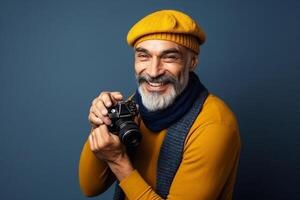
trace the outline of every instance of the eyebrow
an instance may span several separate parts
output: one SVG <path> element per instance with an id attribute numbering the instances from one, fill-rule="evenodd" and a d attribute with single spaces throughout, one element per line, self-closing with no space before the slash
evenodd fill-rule
<path id="1" fill-rule="evenodd" d="M 135 49 L 135 52 L 141 52 L 149 54 L 149 51 L 147 49 L 140 47 L 139 47 Z"/>
<path id="2" fill-rule="evenodd" d="M 176 53 L 182 55 L 182 52 L 180 51 L 176 48 L 172 48 L 165 50 L 160 53 L 160 56 L 171 53 Z M 151 54 L 150 53 L 147 49 L 140 47 L 139 47 L 135 49 L 135 52 L 142 52 L 147 54 Z"/>

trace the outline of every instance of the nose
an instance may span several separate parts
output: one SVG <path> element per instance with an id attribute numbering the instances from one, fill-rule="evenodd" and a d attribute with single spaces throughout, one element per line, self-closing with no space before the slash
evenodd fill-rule
<path id="1" fill-rule="evenodd" d="M 157 57 L 153 57 L 150 64 L 147 68 L 147 74 L 151 77 L 157 77 L 163 74 L 164 72 L 164 71 L 161 65 L 160 59 Z"/>

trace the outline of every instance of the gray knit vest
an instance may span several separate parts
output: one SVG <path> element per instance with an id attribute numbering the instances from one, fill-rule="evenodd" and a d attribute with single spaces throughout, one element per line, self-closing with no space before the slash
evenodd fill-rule
<path id="1" fill-rule="evenodd" d="M 157 170 L 156 185 L 156 192 L 162 199 L 167 199 L 171 185 L 178 168 L 180 165 L 182 158 L 183 151 L 185 139 L 188 134 L 191 127 L 197 117 L 201 111 L 203 104 L 209 93 L 205 88 L 200 94 L 189 111 L 181 118 L 167 129 L 167 133 L 164 140 L 159 153 Z M 119 182 L 117 182 L 115 189 L 114 200 L 124 200 L 124 193 L 119 186 Z"/>

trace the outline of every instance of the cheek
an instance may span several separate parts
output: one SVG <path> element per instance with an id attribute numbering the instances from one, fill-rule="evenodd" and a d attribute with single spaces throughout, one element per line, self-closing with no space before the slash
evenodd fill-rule
<path id="1" fill-rule="evenodd" d="M 147 65 L 143 62 L 135 62 L 135 72 L 138 76 L 140 74 L 146 69 Z"/>
<path id="2" fill-rule="evenodd" d="M 181 69 L 173 72 L 173 75 L 176 75 L 177 80 L 182 84 L 183 84 L 185 83 L 189 73 L 189 69 L 185 68 L 187 67 L 182 67 Z"/>
<path id="3" fill-rule="evenodd" d="M 143 69 L 142 68 L 138 63 L 135 63 L 135 74 L 139 75 Z"/>
<path id="4" fill-rule="evenodd" d="M 177 77 L 175 78 L 179 81 L 181 81 L 184 76 L 186 70 L 185 70 L 183 66 L 179 65 L 175 65 L 173 64 L 171 65 L 166 67 L 167 71 L 173 75 L 171 76 Z"/>

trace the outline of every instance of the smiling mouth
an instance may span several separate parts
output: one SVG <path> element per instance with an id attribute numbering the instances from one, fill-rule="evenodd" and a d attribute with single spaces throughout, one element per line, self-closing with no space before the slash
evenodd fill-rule
<path id="1" fill-rule="evenodd" d="M 166 83 L 161 82 L 157 83 L 149 82 L 147 81 L 148 84 L 153 87 L 159 87 L 165 85 Z"/>
<path id="2" fill-rule="evenodd" d="M 145 87 L 147 91 L 152 92 L 162 92 L 167 90 L 169 82 L 150 82 L 146 81 L 145 84 L 146 84 Z"/>

